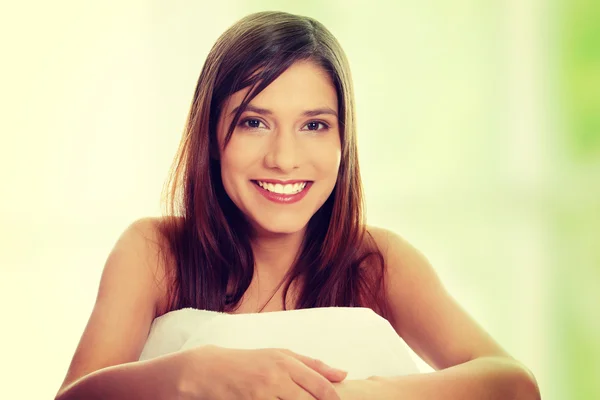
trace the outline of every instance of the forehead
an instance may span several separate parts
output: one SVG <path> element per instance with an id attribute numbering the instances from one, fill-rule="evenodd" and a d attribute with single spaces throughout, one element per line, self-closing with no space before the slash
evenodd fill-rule
<path id="1" fill-rule="evenodd" d="M 271 109 L 275 113 L 298 113 L 310 108 L 328 107 L 338 112 L 338 101 L 335 87 L 328 73 L 321 67 L 311 61 L 300 61 L 293 64 L 251 101 L 251 105 Z M 231 110 L 239 105 L 250 88 L 244 88 L 231 96 L 226 103 L 224 109 L 228 115 Z"/>

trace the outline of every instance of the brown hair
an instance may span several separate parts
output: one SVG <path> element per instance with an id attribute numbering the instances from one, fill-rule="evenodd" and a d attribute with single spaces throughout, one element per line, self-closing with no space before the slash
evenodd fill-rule
<path id="1" fill-rule="evenodd" d="M 261 12 L 246 16 L 221 35 L 209 53 L 198 80 L 186 126 L 166 187 L 167 212 L 158 227 L 177 266 L 170 287 L 168 311 L 188 307 L 226 312 L 234 310 L 249 286 L 254 272 L 254 260 L 250 244 L 251 230 L 244 216 L 226 194 L 221 180 L 216 128 L 224 101 L 235 92 L 251 87 L 230 126 L 225 140 L 227 144 L 242 112 L 250 101 L 296 61 L 310 60 L 328 72 L 337 92 L 342 150 L 337 182 L 331 195 L 310 220 L 297 258 L 285 278 L 284 303 L 291 283 L 301 275 L 304 281 L 295 308 L 369 305 L 385 318 L 388 309 L 379 296 L 383 282 L 383 257 L 365 227 L 362 187 L 358 165 L 353 87 L 348 62 L 342 48 L 334 37 L 322 24 L 311 18 L 282 12 Z M 230 285 L 234 290 L 227 292 Z"/>

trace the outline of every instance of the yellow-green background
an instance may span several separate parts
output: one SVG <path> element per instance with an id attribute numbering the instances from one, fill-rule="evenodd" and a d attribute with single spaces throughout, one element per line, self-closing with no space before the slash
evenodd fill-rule
<path id="1" fill-rule="evenodd" d="M 600 33 L 600 3 L 596 0 L 552 0 L 296 1 L 121 1 L 89 2 L 61 0 L 52 2 L 27 1 L 1 6 L 0 143 L 0 292 L 3 308 L 0 348 L 1 398 L 49 399 L 59 386 L 92 307 L 102 266 L 117 237 L 133 219 L 160 213 L 160 192 L 178 142 L 202 62 L 217 37 L 237 19 L 255 10 L 278 9 L 312 16 L 324 23 L 340 40 L 350 59 L 356 89 L 361 161 L 367 197 L 369 223 L 396 230 L 423 251 L 431 260 L 452 293 L 503 346 L 535 371 L 545 400 L 600 399 Z"/>

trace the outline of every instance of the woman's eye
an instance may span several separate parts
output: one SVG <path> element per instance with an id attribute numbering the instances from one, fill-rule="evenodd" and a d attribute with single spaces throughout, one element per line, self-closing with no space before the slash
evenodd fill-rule
<path id="1" fill-rule="evenodd" d="M 247 118 L 239 122 L 239 126 L 245 129 L 253 130 L 256 129 L 263 129 L 267 127 L 261 120 L 253 118 Z M 304 127 L 309 131 L 316 131 L 314 132 L 326 130 L 329 128 L 329 125 L 323 122 L 319 121 L 309 121 Z"/>
<path id="2" fill-rule="evenodd" d="M 241 121 L 240 125 L 245 128 L 254 129 L 255 129 L 259 128 L 261 123 L 262 123 L 260 120 L 254 119 L 249 118 L 242 121 Z"/>
<path id="3" fill-rule="evenodd" d="M 308 127 L 308 130 L 312 131 L 325 130 L 329 128 L 330 127 L 326 124 L 322 122 L 318 121 L 312 121 L 308 123 L 304 126 Z M 319 129 L 319 125 L 321 125 L 324 127 L 321 129 Z"/>

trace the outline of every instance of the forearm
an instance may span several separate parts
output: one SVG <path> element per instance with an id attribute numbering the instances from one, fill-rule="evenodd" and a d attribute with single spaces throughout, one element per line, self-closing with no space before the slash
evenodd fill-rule
<path id="1" fill-rule="evenodd" d="M 177 353 L 145 361 L 128 363 L 109 367 L 96 371 L 81 378 L 59 392 L 54 400 L 104 400 L 109 399 L 113 400 L 126 399 L 130 400 L 145 399 L 173 399 L 178 390 L 177 373 Z"/>
<path id="2" fill-rule="evenodd" d="M 436 372 L 399 377 L 383 378 L 374 378 L 375 381 L 380 383 L 381 395 L 377 399 L 386 400 L 393 400 L 397 399 L 408 400 L 436 400 L 443 399 L 447 400 L 460 399 L 497 400 L 539 400 L 540 396 L 536 381 L 529 371 L 516 361 L 507 358 L 495 357 L 477 359 Z"/>

